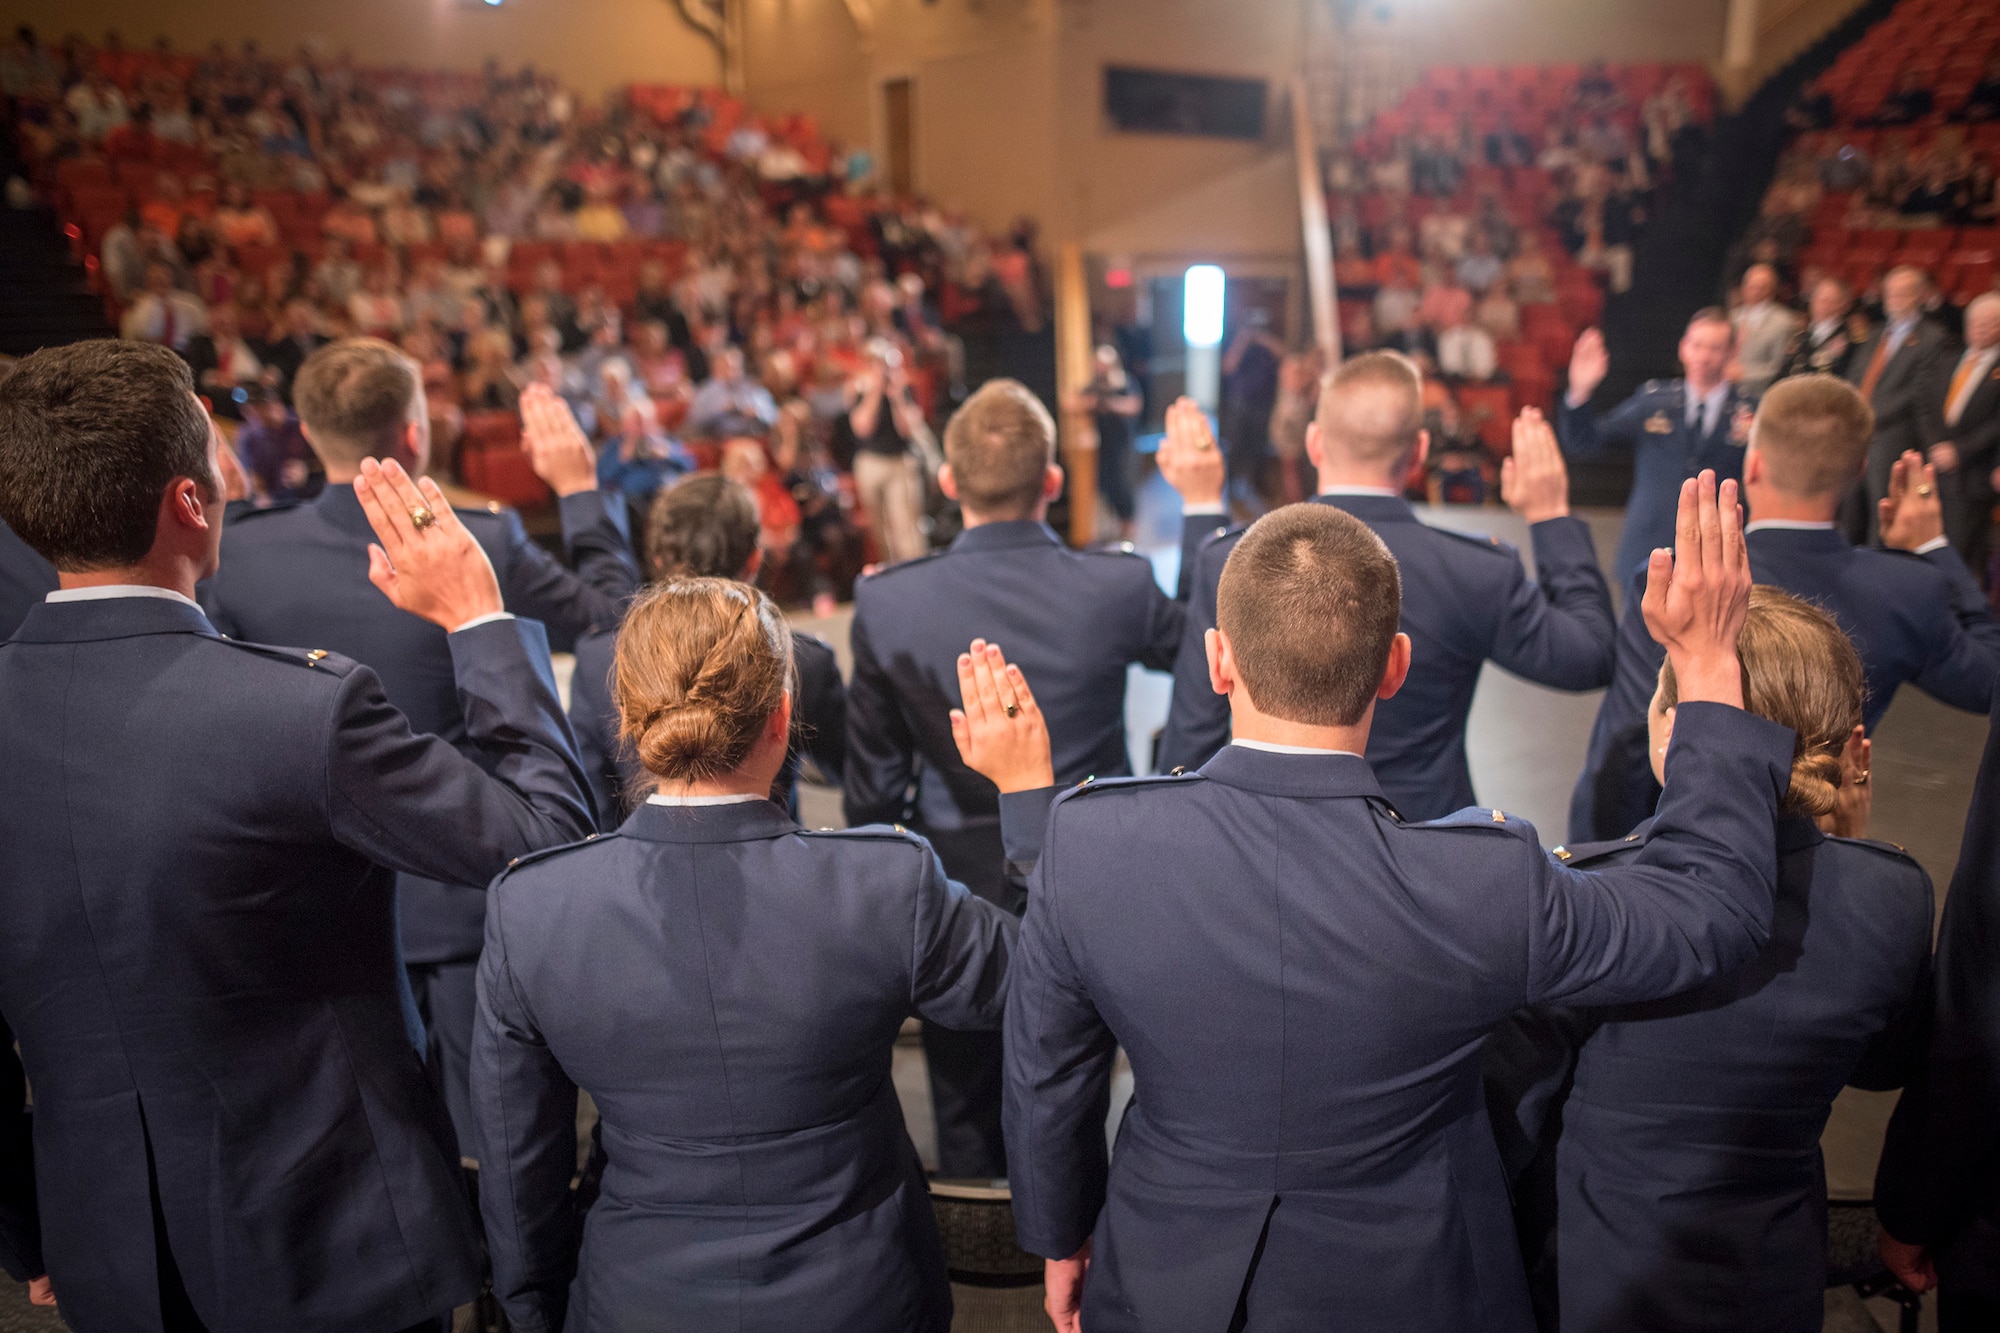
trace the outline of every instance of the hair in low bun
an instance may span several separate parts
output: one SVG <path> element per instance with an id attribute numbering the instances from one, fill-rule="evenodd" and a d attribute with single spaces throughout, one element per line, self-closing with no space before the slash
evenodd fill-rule
<path id="1" fill-rule="evenodd" d="M 1792 729 L 1797 737 L 1790 786 L 1780 809 L 1786 813 L 1816 817 L 1834 811 L 1843 775 L 1841 756 L 1854 727 L 1861 723 L 1866 677 L 1852 642 L 1827 612 L 1771 586 L 1752 587 L 1748 617 L 1738 641 L 1746 710 Z M 1663 699 L 1668 707 L 1677 703 L 1677 686 L 1670 662 L 1661 672 Z"/>
<path id="2" fill-rule="evenodd" d="M 612 684 L 622 738 L 633 746 L 641 765 L 657 779 L 683 784 L 711 780 L 735 771 L 749 755 L 766 723 L 780 706 L 790 680 L 792 653 L 789 626 L 770 600 L 753 587 L 719 578 L 673 579 L 645 590 L 633 603 L 618 637 Z"/>

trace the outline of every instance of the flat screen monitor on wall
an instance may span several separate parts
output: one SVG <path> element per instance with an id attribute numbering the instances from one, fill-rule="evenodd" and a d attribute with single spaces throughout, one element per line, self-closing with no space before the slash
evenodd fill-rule
<path id="1" fill-rule="evenodd" d="M 1108 65 L 1105 70 L 1105 103 L 1107 116 L 1119 131 L 1257 140 L 1263 139 L 1267 87 L 1261 80 L 1207 76 Z"/>

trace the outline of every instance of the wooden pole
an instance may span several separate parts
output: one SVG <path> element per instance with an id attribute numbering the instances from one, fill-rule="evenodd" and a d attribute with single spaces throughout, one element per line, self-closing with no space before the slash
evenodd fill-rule
<path id="1" fill-rule="evenodd" d="M 1092 378 L 1093 352 L 1087 278 L 1080 244 L 1063 242 L 1058 255 L 1055 296 L 1057 373 L 1058 390 L 1065 401 L 1087 388 Z M 1090 412 L 1074 412 L 1064 409 L 1059 416 L 1061 451 L 1070 505 L 1069 540 L 1073 546 L 1084 547 L 1095 539 L 1096 527 L 1098 441 Z"/>
<path id="2" fill-rule="evenodd" d="M 1305 78 L 1301 74 L 1292 80 L 1291 98 L 1303 241 L 1314 341 L 1324 354 L 1329 369 L 1341 361 L 1341 336 L 1337 318 L 1337 294 L 1324 184 L 1320 170 Z"/>

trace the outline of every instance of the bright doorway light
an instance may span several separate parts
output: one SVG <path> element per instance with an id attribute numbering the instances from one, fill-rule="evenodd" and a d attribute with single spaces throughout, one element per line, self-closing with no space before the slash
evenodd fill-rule
<path id="1" fill-rule="evenodd" d="M 1184 335 L 1189 347 L 1219 347 L 1223 337 L 1226 279 L 1223 269 L 1214 265 L 1195 265 L 1186 270 L 1184 278 Z"/>

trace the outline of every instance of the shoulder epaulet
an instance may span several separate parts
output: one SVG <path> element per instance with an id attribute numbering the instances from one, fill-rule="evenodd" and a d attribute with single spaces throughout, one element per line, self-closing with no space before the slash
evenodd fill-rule
<path id="1" fill-rule="evenodd" d="M 1560 846 L 1552 849 L 1551 855 L 1568 868 L 1583 868 L 1590 864 L 1618 853 L 1636 850 L 1643 842 L 1642 835 L 1635 833 L 1621 839 Z"/>
<path id="2" fill-rule="evenodd" d="M 1648 379 L 1640 386 L 1639 393 L 1654 393 L 1671 387 L 1671 381 L 1657 379 Z"/>
<path id="3" fill-rule="evenodd" d="M 490 500 L 482 505 L 454 505 L 453 510 L 460 518 L 502 517 L 510 510 L 498 500 Z"/>
<path id="4" fill-rule="evenodd" d="M 839 828 L 824 827 L 818 828 L 803 828 L 798 831 L 804 836 L 898 842 L 920 848 L 926 845 L 925 840 L 900 824 L 871 824 Z"/>
<path id="5" fill-rule="evenodd" d="M 1883 856 L 1902 861 L 1921 870 L 1921 864 L 1902 845 L 1884 840 L 1830 836 L 1829 840 L 1866 849 Z"/>
<path id="6" fill-rule="evenodd" d="M 863 577 L 863 582 L 870 582 L 889 575 L 934 561 L 947 552 L 943 550 L 938 550 L 916 557 L 881 566 Z"/>
<path id="7" fill-rule="evenodd" d="M 1135 544 L 1129 541 L 1093 545 L 1082 548 L 1081 553 L 1087 555 L 1136 558 L 1142 560 L 1147 559 L 1138 550 Z"/>
<path id="8" fill-rule="evenodd" d="M 581 840 L 541 849 L 513 858 L 494 880 L 496 884 L 517 869 L 536 864 L 568 852 L 577 850 L 618 835 L 593 833 Z"/>
<path id="9" fill-rule="evenodd" d="M 218 635 L 219 640 L 233 647 L 270 659 L 318 670 L 336 676 L 344 676 L 359 666 L 353 659 L 318 648 L 300 648 L 262 644 L 233 639 L 225 635 Z"/>
<path id="10" fill-rule="evenodd" d="M 1468 807 L 1444 817 L 1406 826 L 1415 828 L 1438 829 L 1475 829 L 1504 831 L 1520 837 L 1531 833 L 1531 825 L 1496 808 L 1480 807 Z"/>
<path id="11" fill-rule="evenodd" d="M 1134 789 L 1174 785 L 1205 780 L 1199 772 L 1178 767 L 1169 773 L 1149 776 L 1129 776 L 1102 778 L 1091 776 L 1059 793 L 1056 799 L 1058 803 L 1096 793 L 1113 790 L 1129 791 Z"/>
<path id="12" fill-rule="evenodd" d="M 1459 531 L 1448 527 L 1425 525 L 1431 526 L 1431 530 L 1440 534 L 1485 550 L 1517 557 L 1518 551 L 1513 545 L 1491 534 Z"/>

